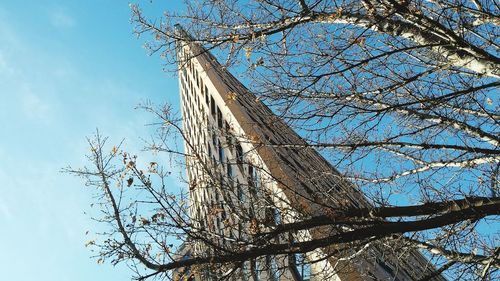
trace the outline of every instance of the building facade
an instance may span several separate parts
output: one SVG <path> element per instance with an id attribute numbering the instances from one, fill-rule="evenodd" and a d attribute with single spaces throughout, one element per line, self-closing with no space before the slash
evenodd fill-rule
<path id="1" fill-rule="evenodd" d="M 312 233 L 308 231 L 299 231 L 271 236 L 262 235 L 286 223 L 293 223 L 302 219 L 327 214 L 329 205 L 338 208 L 370 207 L 368 200 L 318 153 L 307 145 L 304 140 L 277 116 L 218 62 L 213 55 L 191 39 L 190 35 L 178 27 L 178 35 L 184 37 L 178 44 L 179 75 L 187 171 L 189 183 L 190 201 L 190 214 L 194 230 L 198 234 L 189 245 L 189 252 L 199 256 L 222 255 L 234 251 L 267 245 L 270 239 L 277 244 L 301 242 L 324 237 L 338 230 L 327 227 L 319 228 Z M 362 248 L 345 248 L 331 247 L 319 248 L 304 254 L 267 255 L 238 264 L 216 268 L 202 268 L 183 270 L 184 278 L 202 280 L 417 280 L 432 271 L 433 267 L 416 251 L 396 255 L 386 246 L 374 243 Z M 445 280 L 438 276 L 436 280 Z"/>

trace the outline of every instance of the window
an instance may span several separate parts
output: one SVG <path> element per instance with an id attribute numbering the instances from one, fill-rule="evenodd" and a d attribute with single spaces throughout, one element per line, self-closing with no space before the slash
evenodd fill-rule
<path id="1" fill-rule="evenodd" d="M 272 206 L 265 208 L 265 216 L 266 222 L 268 222 L 275 225 L 281 225 L 282 223 L 281 217 L 281 213 L 276 207 Z M 267 200 L 271 200 L 269 197 Z"/>
<path id="2" fill-rule="evenodd" d="M 224 148 L 223 148 L 221 143 L 219 140 L 218 145 L 219 155 L 219 159 L 220 163 L 223 163 L 224 159 L 225 159 L 224 154 L 225 156 L 224 152 Z"/>
<path id="3" fill-rule="evenodd" d="M 267 256 L 266 259 L 266 261 L 269 267 L 269 276 L 271 281 L 278 281 L 279 279 L 279 274 L 277 261 L 275 256 Z"/>
<path id="4" fill-rule="evenodd" d="M 252 177 L 254 173 L 254 169 L 253 166 L 249 165 L 248 168 L 248 175 L 249 185 L 251 185 L 252 187 L 253 183 Z"/>
<path id="5" fill-rule="evenodd" d="M 252 218 L 255 218 L 255 212 L 253 207 L 255 206 L 251 205 L 250 205 L 248 209 L 249 216 Z"/>
<path id="6" fill-rule="evenodd" d="M 216 118 L 215 113 L 216 115 L 216 108 L 215 101 L 213 97 L 211 97 L 211 113 L 214 119 Z"/>
<path id="7" fill-rule="evenodd" d="M 205 229 L 206 228 L 205 219 L 204 218 L 200 218 L 200 222 L 199 220 L 200 224 L 200 228 L 202 229 Z"/>
<path id="8" fill-rule="evenodd" d="M 245 198 L 245 194 L 243 188 L 243 187 L 237 179 L 237 186 L 238 198 L 241 203 L 244 203 L 246 199 Z"/>
<path id="9" fill-rule="evenodd" d="M 293 255 L 293 256 L 296 272 L 299 276 L 301 281 L 309 281 L 311 278 L 311 267 L 309 263 L 306 258 L 306 255 L 303 253 L 298 253 Z"/>
<path id="10" fill-rule="evenodd" d="M 392 276 L 394 277 L 395 275 L 394 271 L 391 266 L 382 260 L 378 258 L 377 257 L 376 261 L 380 267 L 381 267 L 388 273 Z"/>
<path id="11" fill-rule="evenodd" d="M 223 128 L 223 123 L 222 114 L 219 108 L 217 106 L 217 119 L 218 127 L 221 131 Z"/>
<path id="12" fill-rule="evenodd" d="M 241 145 L 238 143 L 237 142 L 236 149 L 236 159 L 238 164 L 238 166 L 239 164 L 242 169 L 243 159 L 243 151 Z"/>
<path id="13" fill-rule="evenodd" d="M 282 224 L 282 222 L 281 211 L 277 208 L 275 208 L 273 209 L 274 213 L 274 221 L 276 225 L 278 225 Z"/>
<path id="14" fill-rule="evenodd" d="M 229 184 L 231 187 L 232 190 L 234 188 L 233 181 L 233 177 L 234 177 L 232 165 L 229 161 L 230 160 L 226 159 L 226 163 L 227 177 Z"/>
<path id="15" fill-rule="evenodd" d="M 258 175 L 257 169 L 254 166 L 250 165 L 249 165 L 248 170 L 248 174 L 249 186 L 253 187 L 253 190 L 255 193 L 259 193 L 260 189 L 260 181 Z"/>
<path id="16" fill-rule="evenodd" d="M 214 129 L 212 129 L 212 142 L 215 147 L 217 146 L 217 139 L 216 135 L 214 131 Z"/>
<path id="17" fill-rule="evenodd" d="M 225 133 L 227 145 L 229 146 L 231 150 L 234 148 L 233 138 L 231 133 L 231 128 L 228 122 L 226 120 L 225 125 Z"/>
<path id="18" fill-rule="evenodd" d="M 223 221 L 227 219 L 227 215 L 225 210 L 224 207 L 224 203 L 222 201 L 219 203 L 219 207 L 222 211 L 221 214 L 221 218 Z"/>
<path id="19" fill-rule="evenodd" d="M 241 273 L 242 281 L 248 281 L 249 275 L 248 267 L 247 262 L 243 262 L 241 268 Z"/>
<path id="20" fill-rule="evenodd" d="M 216 216 L 216 227 L 219 234 L 219 235 L 223 235 L 223 227 L 221 223 L 221 218 L 220 220 L 219 216 Z"/>
<path id="21" fill-rule="evenodd" d="M 252 260 L 252 268 L 254 279 L 256 281 L 260 281 L 261 279 L 261 273 L 260 264 L 258 260 Z"/>
<path id="22" fill-rule="evenodd" d="M 207 86 L 205 86 L 205 100 L 208 107 L 209 105 L 209 95 Z"/>
<path id="23" fill-rule="evenodd" d="M 228 159 L 226 159 L 227 169 L 227 175 L 230 179 L 234 176 L 233 175 L 232 165 L 230 164 Z"/>

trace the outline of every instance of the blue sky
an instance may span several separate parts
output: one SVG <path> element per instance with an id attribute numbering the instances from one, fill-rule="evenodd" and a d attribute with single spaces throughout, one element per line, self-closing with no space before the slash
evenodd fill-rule
<path id="1" fill-rule="evenodd" d="M 61 168 L 70 165 L 78 167 L 86 163 L 84 156 L 88 151 L 84 137 L 91 135 L 97 128 L 115 142 L 125 137 L 127 150 L 141 149 L 142 144 L 138 136 L 148 136 L 150 129 L 144 125 L 152 120 L 152 116 L 133 109 L 141 101 L 150 100 L 157 103 L 168 102 L 178 105 L 178 92 L 177 79 L 172 74 L 162 72 L 162 62 L 158 56 L 148 56 L 142 47 L 143 39 L 138 39 L 132 34 L 128 1 L 46 1 L 0 0 L 0 260 L 1 279 L 22 281 L 103 280 L 130 280 L 131 272 L 123 266 L 115 268 L 108 264 L 98 265 L 88 249 L 84 247 L 85 242 L 94 238 L 84 232 L 100 228 L 83 212 L 91 212 L 92 192 L 83 186 L 82 180 L 60 172 Z M 142 1 L 147 6 L 149 1 Z"/>

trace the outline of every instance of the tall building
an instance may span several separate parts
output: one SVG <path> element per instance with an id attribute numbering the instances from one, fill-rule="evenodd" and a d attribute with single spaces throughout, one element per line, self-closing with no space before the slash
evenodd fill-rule
<path id="1" fill-rule="evenodd" d="M 290 244 L 324 238 L 339 230 L 333 227 L 323 226 L 310 231 L 304 230 L 265 236 L 264 232 L 277 228 L 284 223 L 291 223 L 315 216 L 334 216 L 331 211 L 336 208 L 370 208 L 368 200 L 315 150 L 307 146 L 306 142 L 221 65 L 211 53 L 195 42 L 182 28 L 178 27 L 178 35 L 186 39 L 178 42 L 179 74 L 187 170 L 190 186 L 190 213 L 196 236 L 184 251 L 200 256 L 223 255 L 233 250 L 263 247 L 270 241 L 280 244 Z M 359 248 L 347 244 L 342 247 L 324 247 L 315 249 L 304 254 L 286 254 L 262 256 L 234 266 L 224 266 L 217 268 L 203 268 L 184 270 L 184 277 L 201 280 L 265 280 L 416 280 L 432 272 L 433 268 L 424 257 L 415 251 L 393 253 L 391 249 L 382 243 L 375 242 Z M 446 280 L 438 276 L 434 280 Z"/>

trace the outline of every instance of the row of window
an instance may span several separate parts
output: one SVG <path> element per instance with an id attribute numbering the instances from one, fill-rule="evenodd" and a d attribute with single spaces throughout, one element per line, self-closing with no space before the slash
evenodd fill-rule
<path id="1" fill-rule="evenodd" d="M 246 193 L 258 195 L 261 189 L 261 182 L 257 168 L 250 164 L 245 164 L 243 150 L 240 143 L 231 135 L 229 123 L 224 120 L 222 113 L 213 96 L 209 94 L 207 87 L 192 63 L 188 62 L 188 67 L 183 69 L 183 79 L 181 79 L 184 103 L 183 110 L 185 126 L 188 137 L 195 145 L 206 144 L 208 157 L 212 160 L 213 165 L 218 165 L 221 172 L 225 172 L 226 177 L 236 196 L 238 201 L 245 204 L 249 198 Z M 290 257 L 291 264 L 293 264 L 294 273 L 304 280 L 310 280 L 311 270 L 303 254 L 298 254 Z M 248 267 L 246 262 L 241 269 L 244 280 L 251 276 L 256 280 L 262 280 L 262 270 L 258 260 L 254 260 Z M 266 258 L 268 280 L 279 280 L 279 272 L 275 256 L 270 256 Z M 215 216 L 214 226 L 219 235 L 224 236 L 224 222 L 227 218 L 226 212 L 222 211 Z M 207 212 L 202 208 L 209 208 L 208 204 L 196 205 L 196 214 L 201 228 L 208 227 L 205 220 Z M 218 192 L 214 190 L 213 194 L 209 194 L 213 200 L 211 204 L 223 210 L 225 206 Z M 270 213 L 264 215 L 272 217 L 276 224 L 281 224 L 281 215 L 278 209 L 269 209 Z M 196 180 L 198 171 L 192 164 L 192 171 L 189 176 L 190 180 Z M 238 234 L 242 235 L 244 231 L 243 225 L 238 223 Z M 234 238 L 233 230 L 228 229 L 229 238 Z M 220 173 L 220 184 L 224 187 L 224 178 Z M 206 125 L 205 130 L 201 129 L 201 119 Z M 247 185 L 240 183 L 241 178 L 246 179 Z M 229 158 L 234 160 L 238 166 L 233 166 Z M 211 143 L 207 138 L 207 133 L 211 135 Z M 225 134 L 225 147 L 221 138 Z M 249 187 L 250 193 L 245 190 L 245 186 Z M 253 207 L 248 211 L 253 214 Z M 200 119 L 198 114 L 204 115 Z M 240 171 L 240 178 L 236 170 Z M 212 121 L 207 120 L 212 117 Z M 208 198 L 204 198 L 205 203 Z M 233 158 L 226 154 L 234 156 Z"/>
<path id="2" fill-rule="evenodd" d="M 207 120 L 206 124 L 217 124 L 217 127 L 211 129 L 211 144 L 207 142 L 205 135 L 199 131 L 197 135 L 201 135 L 206 144 L 208 156 L 212 161 L 213 165 L 217 165 L 221 166 L 222 170 L 225 170 L 229 185 L 233 187 L 236 185 L 237 199 L 241 202 L 246 202 L 247 197 L 245 195 L 244 185 L 239 182 L 232 179 L 237 178 L 232 162 L 236 161 L 242 175 L 247 174 L 246 178 L 251 192 L 256 195 L 260 192 L 261 184 L 257 169 L 251 165 L 243 165 L 244 161 L 243 150 L 241 146 L 236 139 L 231 135 L 229 123 L 223 119 L 222 113 L 213 96 L 209 94 L 207 86 L 203 84 L 203 80 L 199 78 L 198 72 L 193 68 L 193 64 L 189 63 L 189 70 L 190 74 L 196 81 L 196 86 L 200 87 L 200 91 L 195 91 L 193 81 L 184 73 L 184 79 L 181 79 L 188 87 L 190 91 L 186 91 L 186 101 L 185 108 L 193 109 L 193 104 L 196 103 L 198 95 L 193 93 L 200 93 L 203 100 L 204 99 L 209 110 L 211 117 L 204 116 L 207 118 L 213 118 L 212 122 Z M 184 114 L 189 119 L 187 127 L 190 138 L 194 137 L 192 125 L 194 123 L 199 126 L 199 122 L 192 122 L 194 118 L 190 118 L 188 114 Z M 229 161 L 229 157 L 226 157 L 226 148 L 235 156 L 234 161 Z M 225 134 L 225 138 L 226 146 L 224 147 L 222 140 L 217 136 L 221 134 Z M 248 166 L 248 173 L 245 173 L 245 166 Z M 223 185 L 223 181 L 221 181 L 221 186 Z M 190 102 L 192 98 L 194 102 Z M 217 223 L 217 226 L 221 224 Z"/>
<path id="3" fill-rule="evenodd" d="M 215 99 L 208 92 L 207 86 L 203 84 L 203 80 L 198 78 L 197 72 L 192 70 L 192 64 L 189 64 L 190 76 L 197 80 L 196 86 L 201 87 L 199 91 L 195 90 L 193 81 L 184 73 L 183 79 L 181 79 L 183 85 L 188 85 L 187 88 L 184 107 L 188 110 L 193 110 L 193 106 L 197 101 L 198 95 L 193 93 L 201 93 L 202 100 L 205 100 L 206 105 L 209 110 L 211 117 L 201 118 L 213 118 L 212 122 L 206 120 L 206 124 L 217 124 L 216 128 L 211 128 L 211 144 L 207 142 L 205 134 L 200 132 L 201 130 L 196 131 L 203 139 L 207 146 L 208 156 L 214 165 L 219 165 L 226 173 L 229 185 L 233 187 L 237 186 L 237 198 L 241 203 L 246 202 L 246 192 L 242 183 L 238 180 L 234 181 L 233 178 L 237 178 L 233 165 L 226 156 L 226 149 L 229 149 L 232 155 L 236 154 L 236 158 L 240 168 L 240 173 L 244 175 L 243 162 L 243 151 L 241 146 L 230 134 L 230 127 L 227 121 L 224 120 L 220 109 L 215 102 Z M 252 187 L 252 192 L 257 193 L 260 189 L 260 183 L 257 171 L 253 166 L 249 166 L 248 171 L 248 186 Z M 197 129 L 192 127 L 193 123 L 199 126 L 199 122 L 193 122 L 194 113 L 189 116 L 186 111 L 187 123 L 187 129 L 189 138 L 193 140 L 194 136 L 193 131 Z M 215 226 L 219 233 L 223 235 L 223 227 L 222 223 L 225 219 L 225 212 L 221 212 L 221 214 L 216 216 L 215 221 Z M 222 140 L 217 136 L 221 133 L 225 133 L 226 137 L 225 139 L 227 146 L 224 148 Z M 211 205 L 215 205 L 219 202 L 218 192 L 214 192 L 215 202 L 212 201 Z M 190 178 L 194 180 L 195 172 L 190 173 Z M 202 228 L 207 225 L 204 221 L 200 220 Z M 242 226 L 240 222 L 238 228 L 241 233 Z M 233 235 L 232 231 L 228 232 L 231 238 Z M 221 178 L 221 186 L 225 185 Z M 197 214 L 201 214 L 201 210 L 197 210 Z M 213 150 L 217 151 L 215 156 Z M 201 111 L 202 115 L 205 112 Z"/>
<path id="4" fill-rule="evenodd" d="M 268 280 L 273 281 L 279 281 L 282 276 L 287 275 L 284 272 L 285 266 L 281 260 L 281 264 L 277 260 L 277 256 L 269 255 L 262 259 L 254 259 L 248 262 L 243 262 L 238 273 L 235 273 L 232 277 L 233 280 L 251 281 L 249 280 L 258 281 Z M 307 261 L 304 253 L 290 255 L 288 259 L 289 267 L 295 276 L 295 280 L 307 281 L 311 280 L 312 273 L 310 264 Z M 216 280 L 217 278 L 210 270 L 206 270 L 204 274 L 206 279 L 211 280 Z"/>

